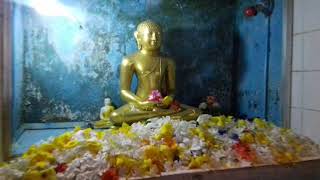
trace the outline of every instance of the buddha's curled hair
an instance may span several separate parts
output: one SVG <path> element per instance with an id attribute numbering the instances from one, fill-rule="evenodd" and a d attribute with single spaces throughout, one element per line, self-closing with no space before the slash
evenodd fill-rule
<path id="1" fill-rule="evenodd" d="M 141 32 L 145 29 L 147 28 L 148 29 L 152 29 L 152 30 L 161 32 L 161 27 L 157 24 L 154 22 L 150 20 L 148 20 L 141 22 L 137 27 L 137 31 L 140 32 Z"/>

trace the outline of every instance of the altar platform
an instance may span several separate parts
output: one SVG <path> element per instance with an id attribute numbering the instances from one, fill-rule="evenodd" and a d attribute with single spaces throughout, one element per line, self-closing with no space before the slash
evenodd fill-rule
<path id="1" fill-rule="evenodd" d="M 230 169 L 208 170 L 193 170 L 183 171 L 172 173 L 164 173 L 160 176 L 156 177 L 136 178 L 131 179 L 145 179 L 168 180 L 320 180 L 320 157 L 316 157 L 314 158 L 306 159 L 302 161 L 293 164 L 275 165 L 265 165 L 254 167 L 236 168 Z"/>

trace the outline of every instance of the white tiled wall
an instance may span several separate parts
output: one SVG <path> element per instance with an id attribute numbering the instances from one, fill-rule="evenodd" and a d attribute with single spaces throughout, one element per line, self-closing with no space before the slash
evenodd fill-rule
<path id="1" fill-rule="evenodd" d="M 297 132 L 310 137 L 320 143 L 320 9 L 320 0 L 294 0 L 294 21 L 293 50 L 292 73 L 291 102 L 291 127 Z"/>

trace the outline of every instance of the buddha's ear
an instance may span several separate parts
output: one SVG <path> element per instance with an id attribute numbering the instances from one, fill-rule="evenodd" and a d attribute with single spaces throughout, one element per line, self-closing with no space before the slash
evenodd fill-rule
<path id="1" fill-rule="evenodd" d="M 139 40 L 140 42 L 140 37 L 138 35 L 138 31 L 135 31 L 134 34 L 135 40 L 136 38 L 137 45 L 139 50 L 142 50 L 140 49 L 142 48 L 140 43 Z"/>
<path id="2" fill-rule="evenodd" d="M 138 31 L 135 31 L 134 34 L 135 39 L 136 38 L 137 41 L 138 39 Z"/>

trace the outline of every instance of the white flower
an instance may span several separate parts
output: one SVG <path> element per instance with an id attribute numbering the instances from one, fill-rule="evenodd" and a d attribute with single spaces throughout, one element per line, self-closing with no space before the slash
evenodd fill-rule
<path id="1" fill-rule="evenodd" d="M 198 107 L 200 110 L 204 110 L 207 109 L 207 103 L 203 102 L 201 103 L 200 103 Z"/>
<path id="2" fill-rule="evenodd" d="M 209 121 L 212 116 L 208 114 L 201 114 L 197 119 L 197 121 L 200 125 Z"/>
<path id="3" fill-rule="evenodd" d="M 81 142 L 89 140 L 92 141 L 96 141 L 97 139 L 96 133 L 95 131 L 91 131 L 89 135 L 90 138 L 88 139 L 86 138 L 84 132 L 86 131 L 82 130 L 77 131 L 74 135 L 73 134 L 72 140 L 77 140 L 75 141 Z"/>
<path id="4" fill-rule="evenodd" d="M 25 173 L 23 171 L 19 171 L 19 170 L 8 167 L 3 167 L 1 168 L 0 169 L 0 180 L 14 180 L 21 179 L 23 174 Z"/>
<path id="5" fill-rule="evenodd" d="M 95 157 L 91 154 L 90 153 L 86 153 L 80 158 L 78 158 L 72 161 L 68 166 L 68 167 L 64 174 L 60 173 L 58 175 L 58 179 L 64 179 L 62 180 L 73 179 L 90 180 L 101 179 L 101 177 L 100 177 L 102 174 L 108 167 L 107 163 L 105 159 L 105 154 L 101 153 L 97 154 Z"/>
<path id="6" fill-rule="evenodd" d="M 183 141 L 184 137 L 185 138 L 191 137 L 190 130 L 196 128 L 196 122 L 194 121 L 177 121 L 173 123 L 173 128 L 174 126 L 175 132 L 174 130 L 175 137 L 178 143 Z"/>
<path id="7" fill-rule="evenodd" d="M 204 142 L 200 139 L 198 137 L 194 137 L 192 140 L 192 144 L 190 148 L 191 151 L 199 151 L 205 146 L 205 142 Z"/>

